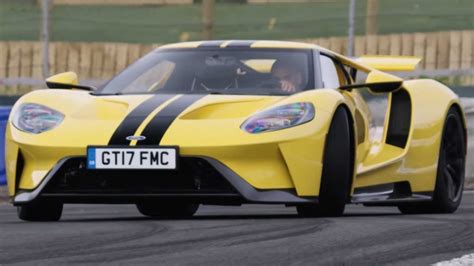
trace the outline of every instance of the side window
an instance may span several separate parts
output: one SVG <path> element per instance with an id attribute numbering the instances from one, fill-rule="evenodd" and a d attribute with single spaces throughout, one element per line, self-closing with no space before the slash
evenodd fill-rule
<path id="1" fill-rule="evenodd" d="M 353 84 L 354 82 L 354 81 L 350 73 L 352 68 L 349 66 L 341 64 L 341 67 L 339 69 L 342 71 L 341 76 L 343 80 L 343 84 L 347 85 L 349 84 Z"/>
<path id="2" fill-rule="evenodd" d="M 338 88 L 340 85 L 338 72 L 335 64 L 332 59 L 326 56 L 321 54 L 320 60 L 321 62 L 321 71 L 323 84 L 324 88 Z"/>
<path id="3" fill-rule="evenodd" d="M 358 70 L 356 76 L 355 82 L 358 84 L 362 84 L 366 83 L 366 80 L 368 76 L 368 73 L 364 72 L 365 71 Z"/>

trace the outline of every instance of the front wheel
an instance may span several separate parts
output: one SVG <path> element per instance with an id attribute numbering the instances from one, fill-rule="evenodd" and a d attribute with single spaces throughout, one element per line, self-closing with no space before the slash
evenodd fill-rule
<path id="1" fill-rule="evenodd" d="M 199 208 L 199 204 L 193 203 L 184 202 L 162 201 L 145 201 L 136 204 L 137 208 L 141 214 L 151 217 L 156 218 L 189 218 L 193 216 Z"/>
<path id="2" fill-rule="evenodd" d="M 399 210 L 404 214 L 431 213 L 451 213 L 455 212 L 461 203 L 465 174 L 465 165 L 466 143 L 462 119 L 457 109 L 451 108 L 448 113 L 444 125 L 439 154 L 438 165 L 435 189 L 432 202 L 423 203 L 411 203 L 403 204 L 398 206 Z"/>
<path id="3" fill-rule="evenodd" d="M 20 219 L 26 221 L 58 221 L 61 217 L 63 208 L 63 204 L 61 202 L 50 200 L 36 200 L 36 201 L 22 205 L 17 207 L 17 214 Z"/>
<path id="4" fill-rule="evenodd" d="M 297 206 L 297 211 L 300 216 L 307 217 L 322 217 L 326 216 L 333 217 L 342 215 L 350 193 L 353 170 L 354 151 L 351 142 L 352 135 L 347 112 L 341 106 L 335 112 L 326 140 L 323 162 L 323 166 L 321 183 L 319 197 L 319 202 L 316 204 L 306 204 Z"/>

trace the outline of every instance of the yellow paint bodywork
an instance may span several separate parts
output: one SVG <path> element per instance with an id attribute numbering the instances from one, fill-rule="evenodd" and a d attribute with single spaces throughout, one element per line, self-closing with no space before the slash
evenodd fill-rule
<path id="1" fill-rule="evenodd" d="M 410 96 L 412 107 L 411 127 L 406 148 L 400 148 L 385 143 L 387 120 L 381 142 L 372 142 L 368 137 L 367 128 L 356 128 L 368 124 L 370 113 L 365 103 L 356 90 L 348 92 L 330 89 L 319 89 L 302 92 L 287 97 L 277 96 L 207 95 L 183 111 L 170 126 L 159 145 L 178 145 L 181 156 L 202 156 L 214 158 L 228 167 L 255 188 L 263 190 L 270 189 L 294 189 L 298 196 L 319 196 L 325 141 L 332 117 L 337 107 L 343 105 L 351 112 L 356 132 L 363 132 L 365 137 L 357 142 L 355 170 L 352 191 L 356 188 L 408 180 L 414 192 L 433 191 L 436 178 L 436 172 L 441 133 L 446 113 L 451 106 L 460 104 L 457 96 L 445 86 L 433 80 L 404 81 L 403 86 Z M 12 125 L 10 116 L 6 134 L 6 169 L 10 196 L 15 195 L 16 163 L 20 151 L 25 160 L 24 168 L 19 179 L 19 189 L 31 190 L 37 187 L 46 175 L 60 159 L 71 156 L 85 156 L 87 145 L 106 145 L 117 127 L 132 110 L 152 96 L 141 95 L 94 96 L 87 92 L 72 90 L 38 90 L 23 96 L 15 105 L 12 111 L 13 115 L 22 103 L 38 103 L 54 109 L 65 115 L 64 121 L 55 129 L 38 134 L 31 134 L 19 130 Z M 315 107 L 316 113 L 312 121 L 298 126 L 278 131 L 256 134 L 250 134 L 240 129 L 243 122 L 255 113 L 268 108 L 297 102 L 311 102 Z M 373 74 L 368 76 L 371 82 L 401 80 L 397 77 L 384 73 L 380 76 L 372 67 L 337 54 L 331 53 L 345 64 Z M 314 45 L 288 42 L 256 41 L 251 48 L 272 48 L 319 49 L 330 52 Z M 158 107 L 144 119 L 134 135 L 139 136 L 154 115 L 181 96 L 177 95 Z M 158 49 L 186 49 L 198 47 L 202 42 L 191 42 L 164 46 Z M 360 117 L 355 120 L 356 112 Z"/>
<path id="2" fill-rule="evenodd" d="M 413 192 L 420 192 L 433 191 L 435 184 L 438 158 L 441 140 L 441 135 L 446 115 L 450 107 L 454 105 L 461 106 L 458 98 L 449 88 L 433 80 L 414 80 L 404 82 L 404 87 L 409 94 L 411 99 L 412 117 L 411 116 L 412 124 L 408 139 L 407 147 L 403 149 L 384 143 L 372 146 L 371 151 L 365 161 L 358 166 L 357 176 L 355 181 L 355 187 L 362 187 L 386 183 L 404 181 L 408 181 Z M 386 130 L 384 130 L 384 140 L 386 135 Z"/>
<path id="3" fill-rule="evenodd" d="M 181 156 L 205 156 L 214 158 L 226 165 L 257 189 L 278 189 L 295 188 L 299 195 L 314 195 L 319 193 L 319 174 L 322 168 L 322 155 L 325 138 L 335 105 L 344 104 L 344 98 L 334 90 L 313 90 L 288 97 L 274 96 L 255 96 L 211 95 L 205 97 L 184 111 L 171 125 L 161 141 L 161 145 L 179 145 Z M 7 162 L 7 172 L 10 195 L 14 195 L 16 160 L 19 150 L 25 159 L 25 166 L 20 179 L 19 188 L 29 190 L 36 188 L 47 173 L 60 159 L 70 156 L 85 156 L 87 145 L 106 145 L 114 131 L 129 112 L 151 96 L 141 95 L 113 96 L 93 96 L 86 92 L 62 90 L 41 90 L 30 93 L 21 98 L 13 109 L 13 114 L 21 103 L 37 103 L 47 106 L 65 114 L 65 119 L 56 129 L 39 134 L 30 134 L 17 129 L 9 123 L 6 136 Z M 312 102 L 316 107 L 316 117 L 310 122 L 290 129 L 260 134 L 249 134 L 240 129 L 241 124 L 254 112 L 273 106 L 295 102 Z M 178 95 L 159 107 L 147 117 L 135 134 L 139 135 L 152 116 L 165 106 L 181 96 Z M 308 146 L 315 147 L 312 151 L 306 150 Z"/>
<path id="4" fill-rule="evenodd" d="M 375 69 L 382 71 L 413 71 L 421 60 L 421 57 L 405 56 L 362 56 L 356 60 L 361 63 L 369 66 Z"/>
<path id="5" fill-rule="evenodd" d="M 64 72 L 52 76 L 46 79 L 46 82 L 60 83 L 63 84 L 70 84 L 77 85 L 78 83 L 78 77 L 76 73 L 74 72 Z"/>
<path id="6" fill-rule="evenodd" d="M 30 93 L 21 98 L 11 111 L 15 113 L 21 103 L 39 103 L 59 111 L 65 115 L 64 121 L 55 129 L 38 134 L 32 134 L 19 130 L 12 125 L 10 117 L 6 132 L 6 169 L 10 195 L 14 194 L 14 188 L 16 172 L 16 158 L 20 149 L 25 161 L 25 165 L 18 186 L 23 189 L 33 189 L 40 183 L 46 174 L 61 158 L 86 154 L 86 145 L 102 145 L 107 143 L 111 135 L 128 111 L 134 108 L 151 96 L 147 95 L 128 96 L 126 101 L 119 100 L 112 97 L 94 97 L 83 91 L 69 90 L 39 90 Z"/>

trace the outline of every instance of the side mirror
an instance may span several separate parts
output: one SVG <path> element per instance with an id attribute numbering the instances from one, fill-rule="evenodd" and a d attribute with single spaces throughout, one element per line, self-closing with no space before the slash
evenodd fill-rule
<path id="1" fill-rule="evenodd" d="M 393 75 L 386 73 L 374 70 L 369 73 L 366 80 L 366 83 L 362 84 L 357 84 L 345 85 L 340 87 L 341 90 L 351 91 L 353 89 L 363 88 L 367 88 L 373 93 L 387 93 L 396 91 L 401 88 L 403 83 L 403 79 Z"/>
<path id="2" fill-rule="evenodd" d="M 46 85 L 51 89 L 78 89 L 82 90 L 93 91 L 97 88 L 90 86 L 78 85 L 78 78 L 76 73 L 74 72 L 64 72 L 52 76 L 46 79 Z"/>

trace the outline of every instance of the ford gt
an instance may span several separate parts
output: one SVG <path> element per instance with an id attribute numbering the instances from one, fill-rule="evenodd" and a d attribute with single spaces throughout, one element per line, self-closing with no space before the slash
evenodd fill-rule
<path id="1" fill-rule="evenodd" d="M 200 41 L 164 45 L 144 56 L 103 85 L 97 88 L 78 83 L 78 76 L 72 72 L 58 74 L 46 79 L 47 89 L 30 92 L 16 102 L 9 118 L 6 135 L 6 168 L 10 200 L 17 207 L 19 219 L 30 221 L 52 221 L 60 219 L 64 204 L 77 203 L 135 204 L 139 212 L 146 216 L 180 218 L 193 216 L 200 205 L 279 204 L 295 208 L 301 217 L 342 216 L 346 204 L 362 204 L 366 206 L 395 206 L 403 213 L 453 213 L 460 204 L 463 190 L 466 147 L 466 123 L 459 99 L 448 87 L 434 80 L 426 79 L 403 80 L 391 72 L 413 70 L 420 59 L 411 57 L 366 56 L 358 58 L 349 58 L 313 44 L 277 41 L 242 41 Z"/>

